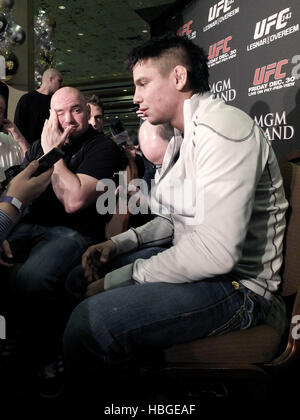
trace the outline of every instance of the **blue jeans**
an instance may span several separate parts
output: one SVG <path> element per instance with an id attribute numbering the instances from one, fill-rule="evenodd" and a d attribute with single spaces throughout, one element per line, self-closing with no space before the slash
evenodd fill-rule
<path id="1" fill-rule="evenodd" d="M 270 302 L 242 286 L 235 288 L 229 275 L 225 275 L 190 283 L 176 284 L 160 282 L 131 285 L 109 290 L 84 300 L 75 308 L 68 322 L 64 335 L 64 351 L 66 368 L 73 387 L 81 383 L 85 390 L 93 378 L 111 377 L 115 375 L 120 376 L 121 372 L 132 372 L 136 367 L 142 355 L 156 354 L 161 350 L 176 344 L 190 341 L 202 337 L 224 333 L 228 331 L 248 328 L 264 321 L 270 307 Z M 114 382 L 114 393 L 116 388 L 116 382 Z M 147 251 L 150 257 L 151 249 Z"/>
<path id="2" fill-rule="evenodd" d="M 18 317 L 21 323 L 20 327 L 24 336 L 25 346 L 31 342 L 33 347 L 43 358 L 41 346 L 48 351 L 52 347 L 48 344 L 53 342 L 53 333 L 64 328 L 62 313 L 66 308 L 64 308 L 64 282 L 68 273 L 80 262 L 82 254 L 92 242 L 90 239 L 71 229 L 63 226 L 49 227 L 25 223 L 19 223 L 12 232 L 8 238 L 16 262 L 21 262 L 22 264 L 16 275 L 14 288 L 17 301 Z"/>

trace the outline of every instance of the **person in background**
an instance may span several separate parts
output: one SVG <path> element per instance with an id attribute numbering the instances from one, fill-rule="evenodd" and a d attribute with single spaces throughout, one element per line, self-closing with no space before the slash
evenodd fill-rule
<path id="1" fill-rule="evenodd" d="M 5 97 L 0 93 L 0 130 L 1 128 L 0 137 L 0 182 L 5 181 L 5 170 L 12 166 L 21 164 L 24 158 L 26 152 L 29 148 L 30 145 L 21 133 L 15 124 L 5 118 L 7 107 L 7 102 Z"/>
<path id="2" fill-rule="evenodd" d="M 86 98 L 86 101 L 90 109 L 90 116 L 89 123 L 96 131 L 101 132 L 103 131 L 104 123 L 104 111 L 103 104 L 100 99 L 100 97 L 94 94 Z"/>
<path id="3" fill-rule="evenodd" d="M 15 224 L 20 220 L 23 209 L 41 194 L 47 187 L 51 181 L 51 176 L 53 172 L 53 168 L 50 169 L 38 176 L 32 176 L 40 164 L 36 161 L 32 161 L 26 168 L 17 175 L 14 178 L 9 185 L 4 196 L 0 200 L 0 244 L 4 241 L 9 234 Z M 8 248 L 7 253 L 8 258 L 12 256 Z M 2 261 L 2 265 L 9 266 L 9 264 Z"/>
<path id="4" fill-rule="evenodd" d="M 139 147 L 145 162 L 145 170 L 143 178 L 147 183 L 149 191 L 151 187 L 151 181 L 155 176 L 159 177 L 162 167 L 164 157 L 170 141 L 174 135 L 174 129 L 168 124 L 154 125 L 146 120 L 140 126 L 138 135 Z"/>
<path id="5" fill-rule="evenodd" d="M 22 134 L 30 144 L 41 138 L 41 135 L 45 121 L 49 116 L 50 103 L 52 95 L 62 86 L 62 77 L 59 71 L 50 67 L 43 73 L 41 86 L 37 89 L 24 94 L 19 100 L 16 107 L 14 118 L 14 122 Z"/>

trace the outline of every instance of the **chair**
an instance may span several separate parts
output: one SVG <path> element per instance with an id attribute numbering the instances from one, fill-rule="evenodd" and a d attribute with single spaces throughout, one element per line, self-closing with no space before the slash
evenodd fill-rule
<path id="1" fill-rule="evenodd" d="M 286 195 L 290 205 L 287 214 L 287 226 L 284 247 L 284 263 L 282 269 L 282 286 L 281 295 L 286 303 L 289 323 L 289 331 L 282 335 L 272 326 L 272 322 L 261 325 L 245 330 L 231 332 L 223 335 L 204 338 L 187 343 L 176 345 L 164 351 L 165 360 L 162 367 L 153 373 L 155 377 L 173 384 L 173 388 L 180 389 L 188 395 L 200 396 L 207 392 L 223 398 L 234 398 L 240 390 L 247 394 L 252 393 L 254 399 L 266 398 L 280 389 L 280 383 L 285 383 L 280 392 L 285 389 L 288 382 L 285 378 L 291 378 L 299 365 L 300 351 L 300 316 L 300 172 L 300 166 L 290 162 L 285 162 L 280 165 L 283 178 Z M 299 322 L 299 328 L 297 331 L 297 322 Z M 243 380 L 243 387 L 239 384 Z"/>

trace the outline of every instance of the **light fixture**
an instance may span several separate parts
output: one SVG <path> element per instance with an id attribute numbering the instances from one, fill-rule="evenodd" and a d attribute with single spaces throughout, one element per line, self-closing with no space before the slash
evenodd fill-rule
<path id="1" fill-rule="evenodd" d="M 90 78 L 93 79 L 94 79 L 95 76 L 94 75 L 90 75 Z"/>
<path id="2" fill-rule="evenodd" d="M 80 32 L 76 35 L 81 36 L 85 35 L 83 34 L 85 33 Z"/>
<path id="3" fill-rule="evenodd" d="M 72 50 L 70 49 L 65 50 L 68 52 L 72 52 Z"/>
<path id="4" fill-rule="evenodd" d="M 127 89 L 123 89 L 124 92 L 127 92 Z"/>
<path id="5" fill-rule="evenodd" d="M 148 33 L 148 31 L 149 30 L 146 29 L 142 30 L 142 33 Z"/>
<path id="6" fill-rule="evenodd" d="M 66 7 L 62 5 L 61 5 L 57 7 L 59 8 L 57 9 L 64 10 Z"/>

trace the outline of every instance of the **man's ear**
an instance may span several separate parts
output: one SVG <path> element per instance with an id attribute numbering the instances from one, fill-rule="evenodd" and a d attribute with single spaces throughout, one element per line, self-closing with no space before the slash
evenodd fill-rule
<path id="1" fill-rule="evenodd" d="M 180 91 L 184 89 L 187 85 L 188 79 L 187 68 L 181 65 L 178 65 L 173 69 L 175 84 L 176 89 Z"/>

